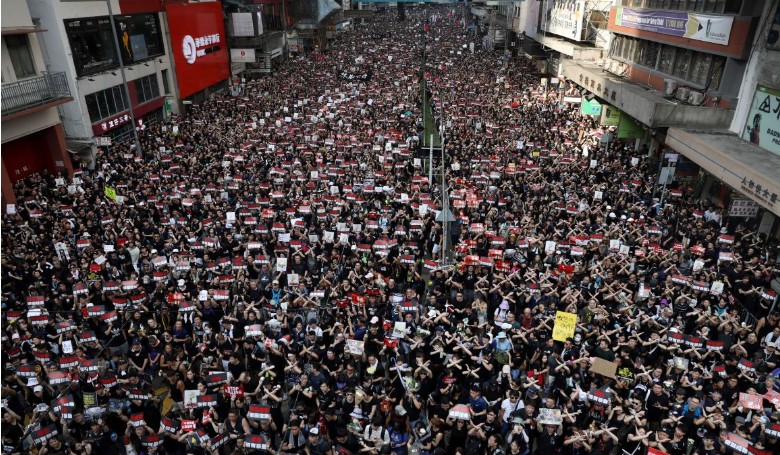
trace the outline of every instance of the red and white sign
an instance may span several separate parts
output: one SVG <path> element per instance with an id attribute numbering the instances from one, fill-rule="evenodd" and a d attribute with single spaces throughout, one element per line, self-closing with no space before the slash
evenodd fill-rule
<path id="1" fill-rule="evenodd" d="M 230 77 L 230 65 L 223 20 L 221 2 L 210 2 L 208 3 L 168 4 L 166 8 L 175 63 L 177 70 L 177 79 L 181 98 L 185 98 Z"/>

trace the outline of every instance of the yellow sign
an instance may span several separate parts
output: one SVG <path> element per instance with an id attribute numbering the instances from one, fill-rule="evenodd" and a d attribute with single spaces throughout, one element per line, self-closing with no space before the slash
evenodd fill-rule
<path id="1" fill-rule="evenodd" d="M 104 195 L 111 200 L 114 201 L 116 200 L 116 190 L 110 187 L 106 186 L 104 189 Z"/>
<path id="2" fill-rule="evenodd" d="M 563 342 L 568 338 L 573 337 L 575 332 L 577 321 L 577 315 L 572 313 L 557 311 L 556 314 L 555 324 L 553 328 L 553 332 L 552 336 L 554 340 Z"/>

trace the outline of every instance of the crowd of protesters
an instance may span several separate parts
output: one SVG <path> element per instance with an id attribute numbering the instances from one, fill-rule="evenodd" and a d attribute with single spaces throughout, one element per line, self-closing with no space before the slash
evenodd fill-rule
<path id="1" fill-rule="evenodd" d="M 605 146 L 598 120 L 561 101 L 568 87 L 545 86 L 530 61 L 468 46 L 481 38 L 450 8 L 413 11 L 405 22 L 385 14 L 335 39 L 324 53 L 295 57 L 273 75 L 246 81 L 173 119 L 140 131 L 143 158 L 117 146 L 75 176 L 35 175 L 13 185 L 20 202 L 2 220 L 2 432 L 4 453 L 73 454 L 368 454 L 597 454 L 602 455 L 780 453 L 779 318 L 769 312 L 778 284 L 777 245 L 717 207 L 692 199 L 692 189 L 673 184 L 665 194 L 654 192 L 656 173 L 645 151 L 616 139 Z M 445 145 L 448 200 L 456 220 L 447 231 L 437 219 L 443 203 L 437 182 L 429 182 L 425 152 L 418 152 L 423 128 L 421 77 Z M 577 315 L 568 330 L 558 312 Z M 434 180 L 443 167 L 434 160 Z"/>

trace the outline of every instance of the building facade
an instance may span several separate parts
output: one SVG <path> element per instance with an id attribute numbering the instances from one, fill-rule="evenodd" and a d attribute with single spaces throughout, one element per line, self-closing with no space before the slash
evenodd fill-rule
<path id="1" fill-rule="evenodd" d="M 47 63 L 53 70 L 66 74 L 75 101 L 62 106 L 61 115 L 67 137 L 74 143 L 84 144 L 82 156 L 89 166 L 90 142 L 93 137 L 105 137 L 114 142 L 123 142 L 132 137 L 134 125 L 130 122 L 130 108 L 140 124 L 158 121 L 164 117 L 165 95 L 173 96 L 173 69 L 170 50 L 164 37 L 167 33 L 166 22 L 160 12 L 160 2 L 132 2 L 112 0 L 113 25 L 106 1 L 95 0 L 73 1 L 26 0 L 32 15 L 40 20 L 41 26 L 47 31 L 42 34 Z M 124 90 L 120 59 L 125 68 L 129 95 Z M 118 55 L 114 40 L 114 28 L 119 36 L 120 47 Z"/>
<path id="2" fill-rule="evenodd" d="M 631 0 L 595 1 L 527 0 L 520 5 L 519 17 L 514 24 L 526 37 L 546 50 L 547 70 L 550 75 L 577 87 L 582 95 L 581 105 L 592 109 L 587 112 L 601 116 L 602 125 L 612 128 L 620 139 L 635 141 L 638 150 L 645 150 L 659 165 L 659 179 L 690 193 L 709 204 L 723 208 L 727 220 L 749 220 L 763 233 L 779 235 L 780 202 L 776 200 L 780 192 L 780 116 L 780 54 L 780 17 L 777 0 Z M 550 48 L 561 54 L 558 62 Z M 658 192 L 661 199 L 668 195 Z"/>
<path id="3" fill-rule="evenodd" d="M 2 208 L 7 210 L 7 204 L 16 204 L 16 198 L 13 191 L 13 183 L 31 174 L 45 171 L 72 175 L 73 168 L 67 148 L 64 129 L 57 110 L 73 99 L 65 72 L 54 70 L 47 65 L 40 44 L 40 37 L 45 31 L 32 17 L 25 2 L 9 2 L 3 5 L 2 24 Z"/>

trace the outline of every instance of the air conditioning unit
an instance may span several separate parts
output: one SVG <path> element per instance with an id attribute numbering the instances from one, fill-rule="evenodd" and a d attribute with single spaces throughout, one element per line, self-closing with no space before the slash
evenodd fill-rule
<path id="1" fill-rule="evenodd" d="M 690 94 L 690 89 L 683 87 L 679 87 L 676 92 L 675 97 L 677 99 L 684 102 L 687 101 Z"/>
<path id="2" fill-rule="evenodd" d="M 674 93 L 677 87 L 677 82 L 673 80 L 669 79 L 664 79 L 664 95 L 667 96 L 672 96 Z"/>
<path id="3" fill-rule="evenodd" d="M 698 105 L 702 104 L 704 98 L 704 94 L 700 92 L 691 91 L 688 97 L 688 103 L 692 105 L 698 106 Z"/>

